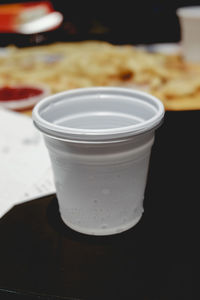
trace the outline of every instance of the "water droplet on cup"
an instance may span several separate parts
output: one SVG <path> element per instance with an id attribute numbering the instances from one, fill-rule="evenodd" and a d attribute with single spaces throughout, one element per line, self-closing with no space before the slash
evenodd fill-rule
<path id="1" fill-rule="evenodd" d="M 127 217 L 124 217 L 122 220 L 122 224 L 126 223 L 127 221 Z"/>
<path id="2" fill-rule="evenodd" d="M 107 229 L 108 227 L 108 225 L 106 224 L 102 224 L 101 227 L 101 229 Z"/>
<path id="3" fill-rule="evenodd" d="M 103 189 L 102 192 L 103 195 L 109 195 L 110 194 L 110 190 L 108 189 Z"/>

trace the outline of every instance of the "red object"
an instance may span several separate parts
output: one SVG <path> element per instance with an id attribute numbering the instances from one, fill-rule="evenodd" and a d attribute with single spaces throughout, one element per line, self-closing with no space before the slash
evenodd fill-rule
<path id="1" fill-rule="evenodd" d="M 37 88 L 23 87 L 15 88 L 17 87 L 4 87 L 0 88 L 0 101 L 17 101 L 24 100 L 31 97 L 37 96 L 43 93 L 43 91 L 42 90 Z"/>
<path id="2" fill-rule="evenodd" d="M 36 1 L 38 2 L 20 3 L 10 4 L 6 4 L 0 5 L 0 32 L 16 32 L 16 26 L 20 24 L 27 23 L 25 22 L 30 21 L 36 18 L 47 14 L 53 11 L 54 11 L 53 7 L 50 1 Z"/>

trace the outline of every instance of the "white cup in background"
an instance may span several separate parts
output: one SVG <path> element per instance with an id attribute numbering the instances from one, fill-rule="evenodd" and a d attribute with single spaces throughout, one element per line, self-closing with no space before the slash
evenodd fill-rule
<path id="1" fill-rule="evenodd" d="M 43 134 L 50 155 L 61 217 L 66 225 L 79 232 L 94 235 L 107 235 L 122 232 L 134 226 L 141 218 L 143 211 L 143 200 L 148 170 L 149 159 L 154 138 L 155 129 L 160 125 L 164 115 L 164 108 L 162 103 L 156 98 L 146 93 L 127 88 L 109 87 L 99 87 L 95 88 L 86 88 L 63 92 L 46 98 L 36 105 L 33 112 L 33 119 L 36 126 Z"/>
<path id="2" fill-rule="evenodd" d="M 179 19 L 181 32 L 181 43 L 182 53 L 185 60 L 189 62 L 200 62 L 200 6 L 189 6 L 185 7 L 182 7 L 177 9 L 177 15 Z"/>

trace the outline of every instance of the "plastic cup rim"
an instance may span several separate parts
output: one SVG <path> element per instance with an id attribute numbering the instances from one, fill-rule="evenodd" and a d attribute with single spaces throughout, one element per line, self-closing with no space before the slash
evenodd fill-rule
<path id="1" fill-rule="evenodd" d="M 140 134 L 151 130 L 154 128 L 158 127 L 161 123 L 164 116 L 164 105 L 160 100 L 153 96 L 145 92 L 136 90 L 130 88 L 112 87 L 92 87 L 90 88 L 80 88 L 62 92 L 49 96 L 42 100 L 38 102 L 34 108 L 32 113 L 33 121 L 35 125 L 39 130 L 45 134 L 54 138 L 62 140 L 79 141 L 98 141 L 118 139 L 123 138 L 127 138 L 131 136 Z M 138 96 L 139 101 L 142 98 L 151 99 L 157 107 L 157 112 L 154 106 L 156 112 L 154 116 L 147 120 L 137 124 L 131 125 L 124 127 L 120 127 L 109 129 L 80 129 L 57 125 L 45 120 L 40 116 L 40 112 L 42 108 L 51 103 L 55 103 L 52 101 L 65 96 L 75 95 L 79 93 L 88 93 L 103 92 L 105 93 L 106 91 L 116 93 L 120 92 L 125 94 L 126 93 L 132 94 L 134 96 Z M 145 105 L 150 105 L 149 103 L 144 101 Z"/>

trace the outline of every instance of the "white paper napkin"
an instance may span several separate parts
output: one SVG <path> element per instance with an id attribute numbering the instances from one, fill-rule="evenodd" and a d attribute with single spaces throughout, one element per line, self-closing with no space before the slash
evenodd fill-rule
<path id="1" fill-rule="evenodd" d="M 47 150 L 44 144 L 42 136 L 35 128 L 30 117 L 21 114 L 6 110 L 0 108 L 0 218 L 12 207 L 17 204 L 50 194 L 55 193 L 55 187 L 53 181 L 53 176 L 51 168 L 50 161 Z"/>

